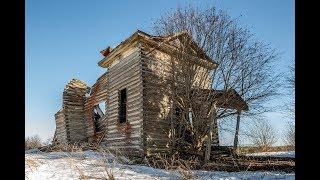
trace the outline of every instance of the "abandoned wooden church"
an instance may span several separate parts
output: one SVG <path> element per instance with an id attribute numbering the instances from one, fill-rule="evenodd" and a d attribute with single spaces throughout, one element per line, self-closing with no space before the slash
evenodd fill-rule
<path id="1" fill-rule="evenodd" d="M 194 148 L 205 148 L 198 144 L 210 141 L 212 146 L 219 146 L 217 123 L 214 114 L 217 108 L 226 108 L 238 110 L 247 110 L 248 106 L 234 90 L 222 91 L 211 89 L 212 80 L 208 74 L 218 65 L 203 52 L 186 32 L 181 32 L 165 36 L 153 36 L 138 30 L 132 35 L 113 49 L 109 47 L 102 51 L 103 59 L 98 62 L 99 66 L 106 69 L 105 73 L 100 76 L 91 87 L 79 80 L 73 79 L 65 86 L 62 99 L 62 107 L 55 115 L 56 128 L 53 143 L 71 143 L 86 142 L 98 146 L 118 150 L 125 154 L 137 156 L 146 156 L 160 152 L 167 153 L 177 146 L 188 146 L 188 144 L 179 144 L 176 140 L 183 137 L 188 142 L 198 142 Z M 201 139 L 193 138 L 192 130 L 200 135 Z M 195 116 L 200 117 L 202 123 L 195 123 Z M 195 71 L 191 72 L 190 67 Z M 183 121 L 187 123 L 178 123 Z"/>

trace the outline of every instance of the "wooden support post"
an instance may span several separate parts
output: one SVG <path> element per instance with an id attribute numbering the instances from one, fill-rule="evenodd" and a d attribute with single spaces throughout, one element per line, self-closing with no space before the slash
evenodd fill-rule
<path id="1" fill-rule="evenodd" d="M 171 152 L 173 155 L 175 148 L 175 132 L 174 132 L 175 130 L 174 125 L 173 114 L 174 108 L 173 101 L 171 98 L 170 105 L 170 117 L 171 133 Z"/>
<path id="2" fill-rule="evenodd" d="M 208 162 L 210 158 L 211 151 L 212 139 L 212 133 L 216 119 L 216 108 L 214 108 L 212 113 L 211 120 L 209 127 L 208 137 L 207 142 L 205 154 L 205 162 Z"/>
<path id="3" fill-rule="evenodd" d="M 241 110 L 238 110 L 237 113 L 237 117 L 236 128 L 234 140 L 233 151 L 233 155 L 236 155 L 237 154 L 238 140 L 239 131 L 240 121 Z"/>

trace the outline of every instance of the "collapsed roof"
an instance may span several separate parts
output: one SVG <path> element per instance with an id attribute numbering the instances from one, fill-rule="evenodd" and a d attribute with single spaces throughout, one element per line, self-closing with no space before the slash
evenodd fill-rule
<path id="1" fill-rule="evenodd" d="M 162 46 L 164 48 L 172 50 L 176 50 L 176 47 L 169 43 L 175 40 L 185 41 L 186 40 L 188 41 L 188 45 L 192 48 L 193 52 L 189 52 L 191 56 L 195 56 L 200 60 L 204 60 L 207 65 L 208 68 L 213 69 L 217 67 L 217 63 L 215 62 L 208 56 L 206 54 L 197 44 L 192 38 L 186 31 L 183 31 L 169 35 L 163 36 L 153 36 L 139 30 L 137 30 L 137 31 L 124 41 L 119 44 L 118 46 L 113 49 L 110 47 L 108 47 L 100 52 L 104 57 L 101 61 L 98 62 L 98 65 L 101 67 L 107 68 L 116 58 L 121 52 L 129 46 L 133 45 L 133 42 L 137 41 L 138 39 L 147 43 L 158 47 Z"/>

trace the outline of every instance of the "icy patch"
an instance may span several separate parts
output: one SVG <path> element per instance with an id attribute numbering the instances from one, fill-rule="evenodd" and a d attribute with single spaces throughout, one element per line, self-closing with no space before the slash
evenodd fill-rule
<path id="1" fill-rule="evenodd" d="M 38 153 L 42 152 L 38 149 L 36 148 L 33 149 L 25 150 L 25 154 Z"/>

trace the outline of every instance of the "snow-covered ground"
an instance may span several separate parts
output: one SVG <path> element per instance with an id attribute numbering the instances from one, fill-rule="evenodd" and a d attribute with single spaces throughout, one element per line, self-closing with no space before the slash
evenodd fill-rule
<path id="1" fill-rule="evenodd" d="M 263 152 L 257 153 L 247 154 L 247 156 L 264 156 L 279 157 L 295 157 L 295 151 L 280 151 L 278 152 Z"/>
<path id="2" fill-rule="evenodd" d="M 142 165 L 133 165 L 130 160 L 123 158 L 117 158 L 111 154 L 104 154 L 92 151 L 76 152 L 71 153 L 59 152 L 44 153 L 34 150 L 26 151 L 25 156 L 25 169 L 26 179 L 104 179 L 108 177 L 108 174 L 113 174 L 115 179 L 132 179 L 136 180 L 143 179 L 181 179 L 181 174 L 177 171 L 169 171 L 161 169 L 158 169 Z M 201 179 L 205 180 L 210 179 L 256 179 L 295 179 L 295 173 L 271 172 L 232 172 L 210 171 L 199 171 L 192 171 L 192 176 L 196 179 Z"/>

